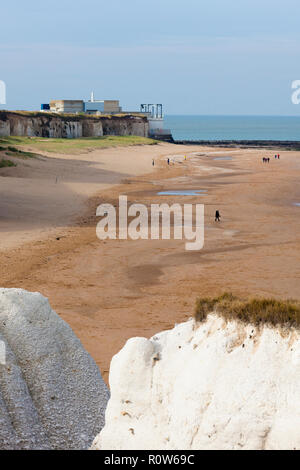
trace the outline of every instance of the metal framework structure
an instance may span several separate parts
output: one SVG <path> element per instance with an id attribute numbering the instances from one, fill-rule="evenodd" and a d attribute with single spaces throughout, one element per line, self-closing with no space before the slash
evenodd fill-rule
<path id="1" fill-rule="evenodd" d="M 153 118 L 163 118 L 163 111 L 162 104 L 141 104 L 140 107 L 140 111 L 143 113 L 151 114 L 149 115 Z"/>

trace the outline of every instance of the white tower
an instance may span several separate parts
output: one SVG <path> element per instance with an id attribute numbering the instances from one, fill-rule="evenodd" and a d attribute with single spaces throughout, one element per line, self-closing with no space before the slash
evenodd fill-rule
<path id="1" fill-rule="evenodd" d="M 90 101 L 93 102 L 94 102 L 94 93 L 92 90 L 91 94 L 91 98 Z"/>

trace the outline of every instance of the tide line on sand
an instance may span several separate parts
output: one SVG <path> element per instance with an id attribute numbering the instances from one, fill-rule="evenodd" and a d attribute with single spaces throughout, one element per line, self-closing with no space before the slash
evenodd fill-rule
<path id="1" fill-rule="evenodd" d="M 196 190 L 173 190 L 163 191 L 156 193 L 159 195 L 167 195 L 174 196 L 178 195 L 185 196 L 191 196 L 204 195 L 206 194 L 202 194 L 207 192 L 208 191 L 203 189 L 200 189 Z"/>

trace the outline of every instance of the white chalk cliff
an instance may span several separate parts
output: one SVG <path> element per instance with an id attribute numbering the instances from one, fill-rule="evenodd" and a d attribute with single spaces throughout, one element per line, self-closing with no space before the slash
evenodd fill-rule
<path id="1" fill-rule="evenodd" d="M 95 439 L 92 448 L 109 450 L 118 449 L 300 449 L 300 351 L 299 332 L 291 329 L 264 327 L 258 328 L 233 321 L 226 323 L 221 317 L 211 314 L 204 323 L 197 324 L 192 320 L 177 326 L 172 330 L 163 332 L 148 340 L 144 338 L 132 338 L 112 360 L 110 372 L 111 395 L 106 412 L 106 425 Z"/>
<path id="2" fill-rule="evenodd" d="M 88 449 L 95 436 L 102 428 L 104 423 L 104 413 L 109 395 L 107 388 L 94 361 L 84 349 L 81 343 L 70 328 L 51 308 L 47 299 L 38 293 L 30 293 L 20 289 L 0 289 L 0 449 Z"/>

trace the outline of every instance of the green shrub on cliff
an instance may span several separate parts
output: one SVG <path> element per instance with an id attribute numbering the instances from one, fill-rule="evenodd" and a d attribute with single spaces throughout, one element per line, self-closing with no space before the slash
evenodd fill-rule
<path id="1" fill-rule="evenodd" d="M 2 159 L 0 159 L 0 168 L 9 167 L 15 167 L 16 165 L 15 163 L 10 160 Z"/>
<path id="2" fill-rule="evenodd" d="M 20 158 L 25 158 L 23 159 L 30 158 L 35 158 L 39 157 L 35 154 L 31 152 L 19 150 L 13 147 L 10 147 L 9 145 L 8 150 L 10 150 L 6 152 L 6 155 L 9 156 Z"/>
<path id="3" fill-rule="evenodd" d="M 35 154 L 31 152 L 25 151 L 9 145 L 9 146 L 6 147 L 0 146 L 0 151 L 5 151 L 5 153 L 7 156 L 11 156 L 19 158 L 37 158 L 38 155 Z M 6 140 L 4 139 L 0 139 L 0 142 L 2 143 Z"/>

